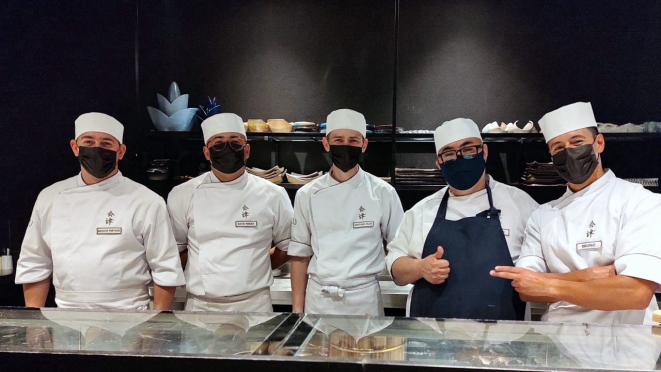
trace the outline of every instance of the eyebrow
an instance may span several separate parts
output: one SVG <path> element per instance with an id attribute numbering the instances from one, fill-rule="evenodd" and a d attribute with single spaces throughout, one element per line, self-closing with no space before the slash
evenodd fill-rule
<path id="1" fill-rule="evenodd" d="M 583 135 L 579 134 L 574 136 L 569 140 L 571 141 L 577 139 L 583 139 L 587 138 Z"/>
<path id="2" fill-rule="evenodd" d="M 453 150 L 454 152 L 455 148 L 452 146 L 448 146 L 442 149 L 441 149 L 440 153 L 447 151 Z M 470 141 L 466 141 L 464 142 L 457 147 L 460 148 L 461 148 L 467 145 L 471 145 L 474 144 Z"/>
<path id="3" fill-rule="evenodd" d="M 98 141 L 106 141 L 113 142 L 114 140 L 114 138 L 108 137 L 103 137 Z M 85 135 L 79 138 L 82 140 L 91 139 L 91 140 L 95 140 L 95 138 L 94 137 L 87 135 Z"/>

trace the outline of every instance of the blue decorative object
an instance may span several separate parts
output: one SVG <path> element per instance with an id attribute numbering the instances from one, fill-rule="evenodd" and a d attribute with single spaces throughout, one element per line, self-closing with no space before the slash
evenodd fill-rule
<path id="1" fill-rule="evenodd" d="M 181 110 L 188 108 L 189 95 L 185 94 L 178 97 L 172 102 L 169 101 L 164 97 L 160 94 L 157 94 L 158 103 L 160 110 L 168 116 L 172 116 L 175 113 Z"/>
<path id="2" fill-rule="evenodd" d="M 193 124 L 193 119 L 197 110 L 196 108 L 188 108 L 188 94 L 181 95 L 179 87 L 176 82 L 172 82 L 169 88 L 167 100 L 162 94 L 157 94 L 157 98 L 160 110 L 152 107 L 147 107 L 151 119 L 156 128 L 160 131 L 190 131 Z"/>
<path id="3" fill-rule="evenodd" d="M 208 96 L 208 102 L 203 105 L 199 105 L 199 111 L 197 116 L 203 121 L 208 118 L 221 112 L 221 106 L 217 104 L 217 100 L 214 96 L 213 100 Z"/>

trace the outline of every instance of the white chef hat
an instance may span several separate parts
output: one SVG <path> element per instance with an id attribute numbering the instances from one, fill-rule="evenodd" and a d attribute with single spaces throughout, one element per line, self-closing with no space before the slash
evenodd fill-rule
<path id="1" fill-rule="evenodd" d="M 123 143 L 123 137 L 124 127 L 118 120 L 106 114 L 94 112 L 91 112 L 80 115 L 75 122 L 75 140 L 82 134 L 88 132 L 100 132 L 108 134 L 112 136 L 118 140 L 120 144 Z"/>
<path id="2" fill-rule="evenodd" d="M 556 137 L 575 130 L 592 127 L 597 127 L 597 123 L 590 102 L 577 102 L 560 108 L 546 114 L 539 121 L 539 125 L 547 143 L 552 139 Z"/>
<path id="3" fill-rule="evenodd" d="M 243 119 L 237 115 L 232 113 L 221 113 L 212 116 L 203 121 L 201 125 L 205 144 L 213 136 L 224 133 L 238 133 L 246 137 L 245 129 Z"/>
<path id="4" fill-rule="evenodd" d="M 467 138 L 477 138 L 481 139 L 481 134 L 477 125 L 473 120 L 464 118 L 458 118 L 453 120 L 444 122 L 441 126 L 437 127 L 434 133 L 434 139 L 437 153 L 442 148 L 450 143 Z"/>
<path id="5" fill-rule="evenodd" d="M 326 135 L 328 136 L 333 130 L 342 129 L 346 129 L 358 131 L 364 137 L 366 137 L 366 121 L 363 114 L 349 109 L 340 109 L 332 112 L 328 115 L 326 123 Z"/>

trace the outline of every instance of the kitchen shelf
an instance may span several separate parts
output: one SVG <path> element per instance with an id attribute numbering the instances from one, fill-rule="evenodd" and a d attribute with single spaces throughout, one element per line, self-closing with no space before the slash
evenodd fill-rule
<path id="1" fill-rule="evenodd" d="M 246 134 L 250 141 L 273 141 L 277 142 L 292 141 L 318 142 L 325 137 L 325 133 L 311 132 L 269 133 L 254 133 L 250 132 Z M 545 142 L 543 135 L 539 133 L 519 133 L 515 134 L 501 133 L 489 133 L 481 135 L 484 141 L 492 143 L 496 142 L 543 143 Z M 616 141 L 641 141 L 646 140 L 661 141 L 661 133 L 604 133 L 605 140 Z M 144 135 L 148 138 L 159 138 L 192 141 L 202 141 L 202 132 L 169 132 L 149 131 Z M 396 141 L 402 143 L 434 143 L 433 133 L 418 134 L 410 133 L 397 133 L 395 136 Z M 367 137 L 371 142 L 391 142 L 393 137 L 392 134 L 368 134 Z"/>
<path id="2" fill-rule="evenodd" d="M 500 133 L 489 133 L 481 135 L 485 142 L 509 142 L 532 143 L 545 143 L 542 133 L 520 133 L 516 134 Z M 661 141 L 661 133 L 603 133 L 604 136 L 607 141 L 639 141 L 648 140 Z M 433 133 L 424 134 L 404 133 L 397 133 L 396 138 L 397 142 L 411 142 L 434 143 Z"/>
<path id="3" fill-rule="evenodd" d="M 254 133 L 250 132 L 246 134 L 249 141 L 298 142 L 296 141 L 309 142 L 318 142 L 327 135 L 325 133 L 313 132 L 270 133 Z M 145 134 L 147 138 L 170 139 L 175 140 L 196 141 L 203 142 L 203 136 L 201 132 L 168 132 L 150 131 Z M 370 142 L 392 142 L 392 134 L 368 134 L 367 137 Z"/>

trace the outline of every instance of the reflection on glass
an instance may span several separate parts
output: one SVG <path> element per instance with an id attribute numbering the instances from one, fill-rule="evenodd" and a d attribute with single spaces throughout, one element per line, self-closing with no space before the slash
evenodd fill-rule
<path id="1" fill-rule="evenodd" d="M 659 370 L 661 350 L 661 339 L 652 334 L 654 329 L 648 326 L 619 326 L 522 322 L 485 322 L 469 320 L 455 320 L 371 318 L 320 316 L 306 316 L 299 328 L 292 333 L 291 339 L 301 338 L 301 345 L 293 345 L 290 341 L 279 350 L 278 355 L 293 355 L 300 358 L 322 358 L 342 360 L 368 359 L 372 362 L 386 361 L 428 366 L 467 367 L 486 367 L 512 369 L 541 370 L 550 368 L 589 369 Z M 302 333 L 306 336 L 303 340 L 297 333 Z"/>
<path id="2" fill-rule="evenodd" d="M 119 352 L 137 354 L 169 355 L 186 354 L 217 356 L 244 355 L 261 355 L 272 354 L 279 345 L 279 340 L 271 335 L 289 314 L 245 314 L 133 312 L 127 311 L 112 311 L 41 309 L 40 311 L 0 309 L 0 351 L 84 351 Z"/>
<path id="3" fill-rule="evenodd" d="M 148 312 L 45 309 L 41 310 L 11 309 L 0 308 L 0 360 L 3 352 L 24 351 L 49 353 L 65 351 L 69 353 L 97 351 L 106 354 L 119 353 L 133 355 L 161 355 L 187 357 L 288 357 L 293 361 L 310 359 L 331 362 L 366 363 L 458 368 L 500 368 L 513 370 L 586 369 L 631 370 L 661 370 L 661 328 L 628 325 L 618 326 L 570 323 L 561 324 L 534 322 L 484 322 L 468 320 L 446 320 L 377 317 L 305 316 L 286 314 L 253 314 L 198 312 Z"/>

